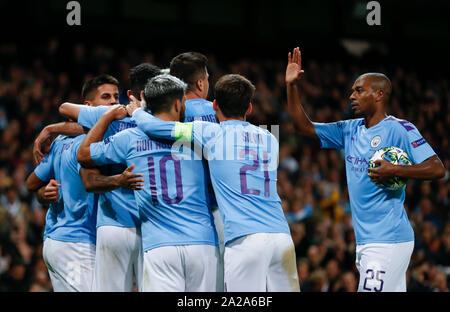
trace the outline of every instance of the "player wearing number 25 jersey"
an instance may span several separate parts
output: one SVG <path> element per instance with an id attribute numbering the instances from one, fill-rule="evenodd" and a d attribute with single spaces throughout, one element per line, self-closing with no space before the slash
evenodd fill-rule
<path id="1" fill-rule="evenodd" d="M 144 186 L 142 191 L 134 192 L 140 215 L 144 256 L 144 268 L 143 291 L 216 291 L 216 283 L 218 248 L 218 241 L 209 204 L 207 176 L 201 160 L 186 160 L 172 153 L 172 142 L 151 140 L 141 129 L 131 128 L 120 132 L 104 141 L 96 142 L 87 137 L 86 143 L 88 155 L 87 159 L 99 166 L 118 163 L 135 164 L 135 171 L 144 174 Z M 154 77 L 145 88 L 145 100 L 150 103 L 152 112 L 156 115 L 177 120 L 184 119 L 184 98 L 185 84 L 177 78 L 167 75 Z M 99 129 L 106 130 L 109 111 L 102 116 L 90 133 L 94 133 Z M 178 105 L 178 113 L 174 113 L 173 105 Z"/>
<path id="2" fill-rule="evenodd" d="M 216 83 L 214 107 L 220 124 L 198 121 L 190 123 L 166 122 L 152 116 L 139 108 L 133 114 L 136 123 L 147 135 L 182 142 L 192 142 L 203 149 L 203 155 L 208 161 L 211 179 L 217 201 L 224 223 L 225 248 L 224 259 L 225 271 L 224 275 L 226 291 L 299 291 L 299 286 L 295 261 L 295 252 L 288 225 L 283 213 L 280 199 L 277 193 L 276 183 L 278 152 L 278 143 L 275 137 L 268 132 L 245 121 L 245 115 L 251 111 L 250 101 L 255 89 L 250 81 L 239 75 L 226 75 Z"/>
<path id="3" fill-rule="evenodd" d="M 350 98 L 354 112 L 365 118 L 326 123 L 312 123 L 301 106 L 297 83 L 302 76 L 300 48 L 295 48 L 293 54 L 289 53 L 286 75 L 288 106 L 291 117 L 302 134 L 319 140 L 323 148 L 345 149 L 346 171 L 350 202 L 356 240 L 356 265 L 360 274 L 358 291 L 406 291 L 406 273 L 414 245 L 414 234 L 404 207 L 405 188 L 393 190 L 379 187 L 375 184 L 394 176 L 421 179 L 435 179 L 444 176 L 445 169 L 437 156 L 413 124 L 385 114 L 385 107 L 388 103 L 392 88 L 391 81 L 382 73 L 367 73 L 358 77 L 353 85 Z M 384 160 L 375 161 L 380 165 L 375 168 L 368 168 L 369 159 L 377 150 L 390 146 L 399 147 L 407 153 L 413 164 L 408 166 L 395 166 Z"/>

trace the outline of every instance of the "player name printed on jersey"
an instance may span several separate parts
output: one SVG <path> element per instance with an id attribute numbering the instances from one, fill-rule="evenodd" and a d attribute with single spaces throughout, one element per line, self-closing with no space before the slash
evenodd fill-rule
<path id="1" fill-rule="evenodd" d="M 125 122 L 127 121 L 117 121 L 117 127 L 116 125 L 117 131 L 118 132 L 119 132 L 126 129 L 131 128 L 137 127 L 136 126 L 135 122 L 130 120 L 131 121 Z"/>
<path id="2" fill-rule="evenodd" d="M 216 119 L 215 114 L 209 114 L 207 115 L 206 115 L 198 117 L 186 116 L 185 120 L 186 122 L 190 122 L 195 120 L 204 121 L 212 122 L 216 122 Z"/>
<path id="3" fill-rule="evenodd" d="M 139 152 L 153 150 L 172 149 L 172 143 L 166 143 L 155 141 L 149 139 L 147 140 L 138 140 L 136 143 L 136 151 Z"/>

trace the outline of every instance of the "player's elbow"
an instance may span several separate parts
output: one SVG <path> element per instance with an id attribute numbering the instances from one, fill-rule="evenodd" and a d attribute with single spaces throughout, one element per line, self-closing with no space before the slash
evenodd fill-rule
<path id="1" fill-rule="evenodd" d="M 25 183 L 28 191 L 33 192 L 39 189 L 43 184 L 37 177 L 34 172 L 32 172 L 27 179 Z"/>
<path id="2" fill-rule="evenodd" d="M 68 105 L 67 103 L 63 103 L 59 106 L 58 110 L 60 114 L 61 115 L 65 117 L 69 117 L 68 115 L 68 111 L 67 107 Z"/>
<path id="3" fill-rule="evenodd" d="M 75 112 L 71 108 L 71 104 L 67 102 L 65 102 L 60 105 L 58 109 L 59 113 L 64 117 L 72 120 L 77 121 L 78 117 L 78 115 L 73 113 Z"/>
<path id="4" fill-rule="evenodd" d="M 84 167 L 90 168 L 91 167 L 90 156 L 90 152 L 89 147 L 90 146 L 86 147 L 81 146 L 78 151 L 77 154 L 77 161 Z"/>
<path id="5" fill-rule="evenodd" d="M 312 123 L 310 123 L 308 124 L 303 125 L 300 127 L 298 127 L 298 132 L 303 136 L 310 137 L 312 138 L 317 137 L 314 126 Z"/>
<path id="6" fill-rule="evenodd" d="M 436 175 L 435 179 L 440 179 L 444 177 L 446 173 L 445 167 L 444 167 L 442 163 L 438 166 L 438 167 L 436 171 Z"/>
<path id="7" fill-rule="evenodd" d="M 36 190 L 36 189 L 32 182 L 31 181 L 30 176 L 26 181 L 26 187 L 28 191 L 32 192 Z"/>
<path id="8" fill-rule="evenodd" d="M 432 178 L 433 180 L 438 179 L 440 179 L 444 177 L 446 173 L 446 170 L 441 160 L 436 156 L 435 156 L 428 160 L 431 165 Z"/>

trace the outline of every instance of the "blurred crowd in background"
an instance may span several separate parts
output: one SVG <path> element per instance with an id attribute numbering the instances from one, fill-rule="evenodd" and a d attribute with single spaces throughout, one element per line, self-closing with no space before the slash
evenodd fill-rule
<path id="1" fill-rule="evenodd" d="M 129 68 L 146 61 L 165 68 L 176 54 L 169 49 L 160 55 L 147 51 L 125 48 L 119 51 L 110 46 L 76 44 L 64 45 L 57 39 L 53 39 L 24 53 L 15 44 L 0 44 L 0 291 L 53 291 L 42 256 L 42 237 L 47 207 L 39 204 L 34 194 L 28 193 L 24 182 L 34 168 L 32 153 L 34 139 L 45 125 L 63 120 L 56 110 L 63 101 L 82 103 L 80 93 L 83 82 L 101 73 L 109 73 L 120 81 L 120 103 L 127 104 L 126 91 L 129 87 Z M 219 54 L 206 54 L 209 60 L 210 88 L 209 99 L 213 99 L 213 87 L 218 78 L 227 73 L 239 73 L 250 79 L 256 87 L 252 113 L 248 120 L 257 125 L 279 125 L 280 152 L 278 176 L 278 190 L 295 245 L 301 290 L 305 292 L 353 292 L 357 290 L 359 276 L 355 264 L 355 241 L 345 176 L 345 160 L 341 151 L 321 149 L 317 141 L 304 138 L 297 134 L 287 113 L 286 92 L 284 78 L 288 48 L 285 55 L 277 55 L 270 59 L 258 59 L 246 58 L 223 61 Z M 311 119 L 318 122 L 328 122 L 352 118 L 348 97 L 355 78 L 368 70 L 386 73 L 393 83 L 393 93 L 387 113 L 414 123 L 442 160 L 447 171 L 446 176 L 438 181 L 409 181 L 406 188 L 405 208 L 415 232 L 415 245 L 407 275 L 407 291 L 444 292 L 449 291 L 450 273 L 449 147 L 447 127 L 450 123 L 450 87 L 448 79 L 434 79 L 413 70 L 392 64 L 384 64 L 368 68 L 361 62 L 352 62 L 320 60 L 308 55 L 304 57 L 305 76 L 301 83 L 301 100 Z"/>

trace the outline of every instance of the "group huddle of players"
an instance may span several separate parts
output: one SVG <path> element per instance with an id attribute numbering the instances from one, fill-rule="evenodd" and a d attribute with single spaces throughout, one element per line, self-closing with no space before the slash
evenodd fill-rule
<path id="1" fill-rule="evenodd" d="M 43 255 L 55 291 L 173 291 L 177 292 L 254 291 L 300 291 L 296 265 L 295 249 L 277 191 L 278 140 L 270 132 L 247 122 L 245 117 L 251 113 L 255 88 L 249 80 L 238 74 L 223 75 L 214 86 L 214 102 L 206 101 L 209 88 L 206 56 L 196 52 L 187 52 L 172 58 L 168 72 L 148 63 L 138 65 L 130 70 L 129 105 L 118 104 L 118 81 L 110 75 L 100 75 L 85 83 L 82 90 L 83 104 L 62 103 L 59 113 L 72 121 L 46 126 L 35 142 L 35 156 L 39 163 L 27 180 L 27 188 L 36 192 L 39 200 L 50 205 L 46 218 Z M 312 123 L 303 111 L 299 98 L 299 81 L 303 75 L 300 52 L 297 47 L 289 56 L 286 77 L 289 113 L 301 134 L 319 138 L 323 148 L 344 148 L 346 154 L 366 158 L 381 146 L 397 146 L 408 152 L 413 163 L 405 172 L 384 163 L 369 171 L 358 171 L 346 163 L 351 206 L 357 244 L 357 266 L 360 273 L 359 291 L 405 291 L 405 274 L 413 247 L 414 235 L 403 207 L 404 189 L 392 192 L 377 187 L 374 182 L 395 175 L 425 179 L 440 178 L 442 165 L 426 141 L 415 147 L 409 143 L 422 138 L 416 128 L 384 114 L 384 106 L 390 95 L 390 82 L 383 74 L 365 74 L 356 79 L 350 99 L 355 112 L 363 114 L 364 118 L 326 124 Z M 370 145 L 376 135 L 378 146 Z"/>

